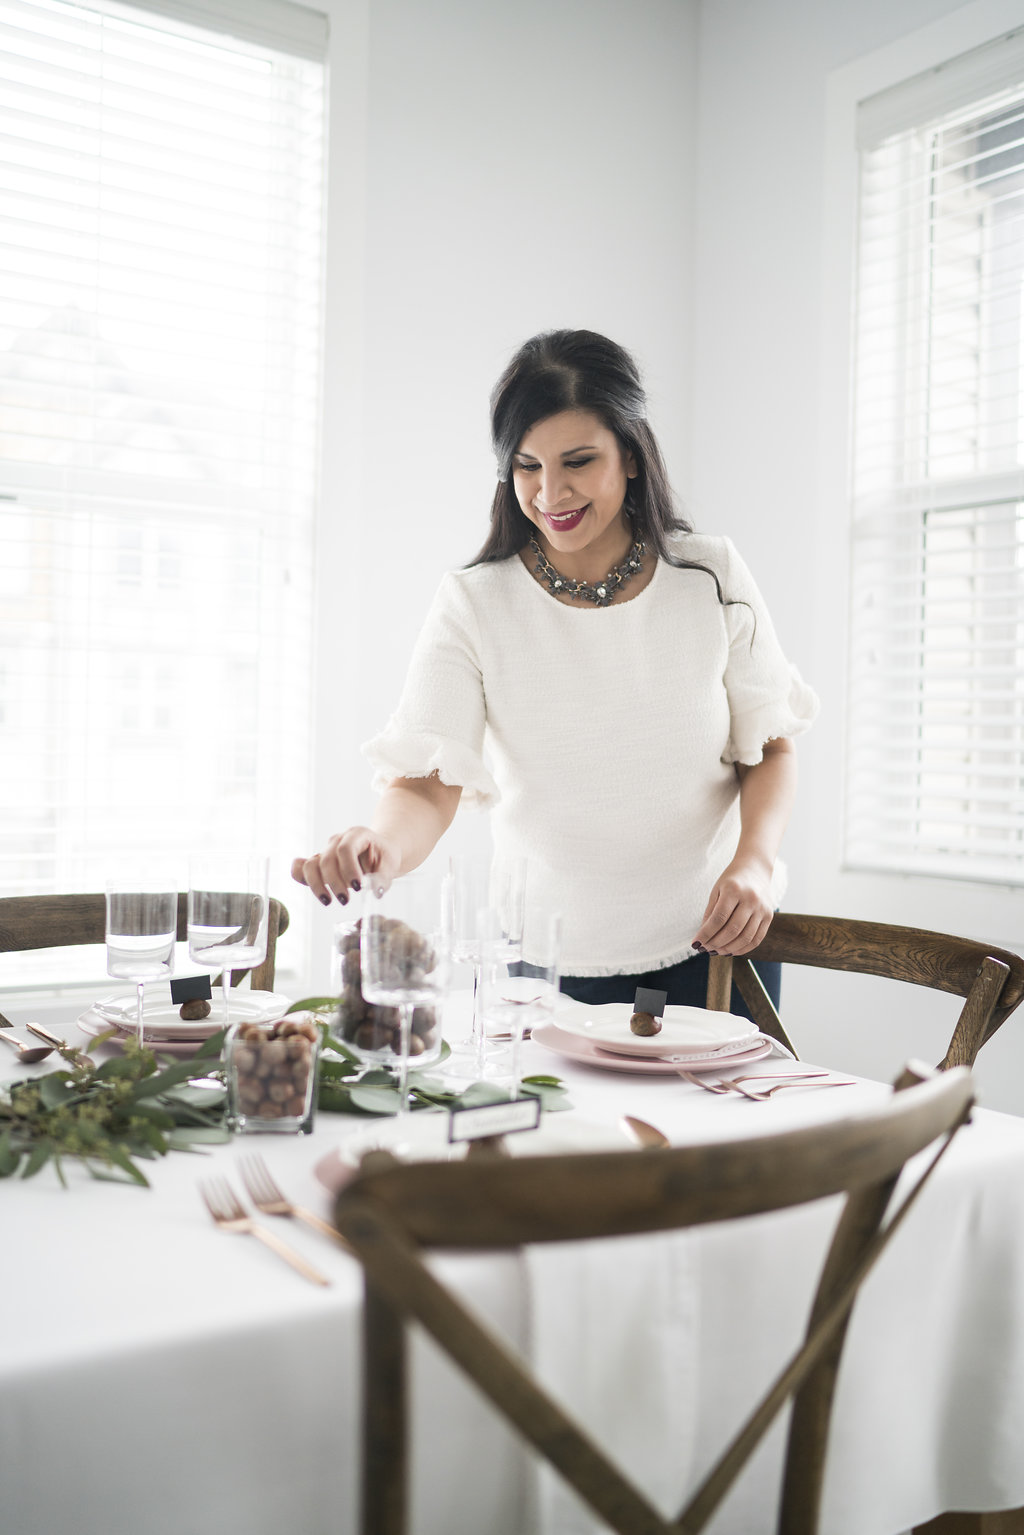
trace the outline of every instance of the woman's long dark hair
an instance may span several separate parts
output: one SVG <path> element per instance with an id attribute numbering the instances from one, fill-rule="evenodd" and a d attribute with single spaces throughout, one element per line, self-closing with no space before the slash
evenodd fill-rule
<path id="1" fill-rule="evenodd" d="M 536 530 L 519 506 L 512 481 L 513 458 L 527 432 L 537 423 L 568 409 L 591 412 L 615 435 L 624 456 L 632 456 L 638 473 L 628 480 L 624 506 L 636 540 L 642 541 L 659 558 L 678 567 L 700 569 L 713 578 L 720 602 L 725 602 L 717 575 L 705 565 L 682 558 L 669 547 L 672 533 L 692 533 L 692 525 L 677 514 L 662 454 L 647 419 L 647 403 L 638 368 L 628 352 L 610 339 L 588 330 L 556 330 L 535 335 L 516 352 L 491 393 L 491 428 L 499 478 L 491 510 L 491 528 L 485 543 L 470 565 L 501 561 L 518 554 Z"/>

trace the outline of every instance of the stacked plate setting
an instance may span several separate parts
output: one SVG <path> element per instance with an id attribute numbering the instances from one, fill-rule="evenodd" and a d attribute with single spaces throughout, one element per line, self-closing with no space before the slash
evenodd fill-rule
<path id="1" fill-rule="evenodd" d="M 772 1051 L 773 1042 L 746 1019 L 727 1013 L 686 1006 L 666 1006 L 660 1032 L 648 1037 L 633 1034 L 628 1024 L 634 1008 L 627 1004 L 586 1005 L 565 998 L 556 1011 L 553 1023 L 534 1029 L 532 1039 L 561 1054 L 597 1066 L 634 1072 L 665 1073 L 681 1070 L 708 1071 L 761 1059 Z"/>
<path id="2" fill-rule="evenodd" d="M 147 993 L 144 1008 L 144 1035 L 147 1043 L 159 1044 L 162 1048 L 195 1047 L 223 1027 L 221 999 L 213 997 L 211 1014 L 203 1020 L 182 1020 L 178 1004 Z M 136 1000 L 134 994 L 107 998 L 92 1005 L 78 1020 L 83 1032 L 94 1037 L 113 1028 L 126 1037 L 136 1035 Z M 229 1005 L 229 1024 L 273 1022 L 282 1017 L 290 1005 L 288 997 L 270 992 L 245 990 L 231 995 Z"/>

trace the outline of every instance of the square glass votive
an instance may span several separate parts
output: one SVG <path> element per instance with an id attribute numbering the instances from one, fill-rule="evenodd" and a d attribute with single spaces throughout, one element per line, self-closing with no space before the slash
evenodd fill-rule
<path id="1" fill-rule="evenodd" d="M 292 1017 L 268 1024 L 241 1023 L 230 1028 L 225 1044 L 228 1127 L 239 1133 L 310 1133 L 314 1127 L 321 1033 L 313 1022 Z"/>

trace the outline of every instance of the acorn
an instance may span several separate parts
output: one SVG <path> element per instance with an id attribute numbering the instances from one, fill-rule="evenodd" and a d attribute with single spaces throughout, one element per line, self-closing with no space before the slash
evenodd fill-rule
<path id="1" fill-rule="evenodd" d="M 630 1031 L 635 1035 L 646 1037 L 654 1036 L 662 1030 L 662 1022 L 660 1018 L 646 1012 L 634 1012 L 630 1019 Z"/>
<path id="2" fill-rule="evenodd" d="M 210 1001 L 202 998 L 196 998 L 185 1001 L 180 1007 L 179 1012 L 182 1019 L 186 1021 L 199 1021 L 210 1016 L 212 1009 Z"/>

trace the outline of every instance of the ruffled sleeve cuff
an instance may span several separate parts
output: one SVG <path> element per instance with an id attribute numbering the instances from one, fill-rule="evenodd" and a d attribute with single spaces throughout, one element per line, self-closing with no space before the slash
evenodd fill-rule
<path id="1" fill-rule="evenodd" d="M 380 793 L 396 777 L 427 777 L 436 772 L 443 783 L 463 788 L 462 806 L 487 811 L 500 801 L 500 791 L 479 753 L 459 741 L 427 732 L 401 733 L 388 728 L 361 747 L 374 768 L 373 788 Z"/>
<path id="2" fill-rule="evenodd" d="M 763 760 L 763 747 L 770 740 L 782 737 L 795 737 L 809 729 L 819 710 L 819 701 L 816 694 L 802 679 L 795 666 L 789 666 L 790 678 L 788 693 L 733 715 L 729 740 L 723 755 L 723 762 L 755 766 Z"/>

